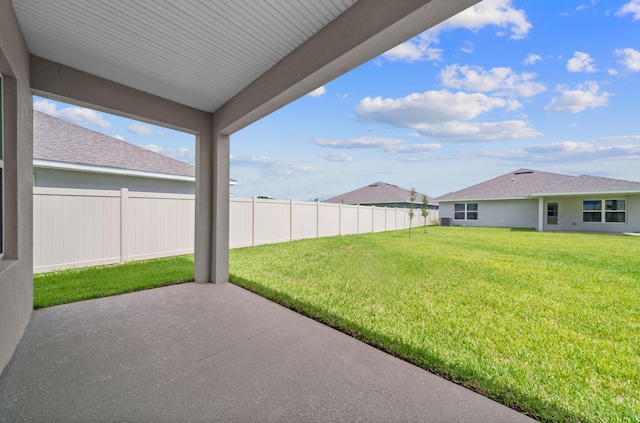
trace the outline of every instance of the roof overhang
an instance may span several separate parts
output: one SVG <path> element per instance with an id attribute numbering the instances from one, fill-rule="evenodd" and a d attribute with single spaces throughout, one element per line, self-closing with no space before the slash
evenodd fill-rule
<path id="1" fill-rule="evenodd" d="M 556 197 L 579 196 L 590 196 L 603 195 L 607 196 L 614 195 L 640 195 L 640 190 L 617 190 L 613 191 L 602 191 L 580 192 L 552 193 L 537 193 L 531 194 L 531 198 L 546 197 Z"/>
<path id="2" fill-rule="evenodd" d="M 193 111 L 213 113 L 217 132 L 228 135 L 253 122 L 474 4 L 480 0 L 405 0 L 398 2 L 383 0 L 335 0 L 324 2 L 305 0 L 291 2 L 218 0 L 214 2 L 158 2 L 151 0 L 108 2 L 100 0 L 66 1 L 36 0 L 12 0 L 21 31 L 31 54 L 31 88 L 37 94 L 195 133 L 207 126 L 208 115 L 200 115 L 194 123 Z M 125 88 L 136 91 L 135 104 L 122 101 L 127 93 Z M 157 98 L 168 101 L 148 111 L 144 105 Z"/>
<path id="3" fill-rule="evenodd" d="M 449 202 L 468 202 L 491 201 L 500 201 L 523 200 L 528 200 L 532 197 L 497 197 L 495 198 L 470 198 L 448 199 L 440 199 L 436 200 L 440 203 Z"/>
<path id="4" fill-rule="evenodd" d="M 115 175 L 165 180 L 189 182 L 195 182 L 195 176 L 179 175 L 155 172 L 141 171 L 137 170 L 109 167 L 56 161 L 40 159 L 33 159 L 33 168 L 39 168 L 60 170 Z"/>

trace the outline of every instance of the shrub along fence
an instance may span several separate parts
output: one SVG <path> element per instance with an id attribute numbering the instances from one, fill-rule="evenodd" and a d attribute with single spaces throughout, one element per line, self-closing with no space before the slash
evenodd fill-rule
<path id="1" fill-rule="evenodd" d="M 127 261 L 193 253 L 195 221 L 195 195 L 119 191 L 46 188 L 34 187 L 34 272 L 42 272 L 66 268 L 121 263 Z M 408 209 L 349 205 L 315 202 L 287 201 L 232 197 L 230 201 L 230 247 L 234 248 L 289 241 L 300 239 L 376 232 L 408 228 L 409 224 Z M 415 208 L 414 226 L 425 225 L 425 220 Z M 428 224 L 438 221 L 438 212 L 430 209 Z"/>

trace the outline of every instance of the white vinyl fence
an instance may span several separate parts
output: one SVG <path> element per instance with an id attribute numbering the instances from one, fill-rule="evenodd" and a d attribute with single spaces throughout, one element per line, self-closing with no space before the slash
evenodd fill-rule
<path id="1" fill-rule="evenodd" d="M 35 187 L 34 192 L 34 272 L 42 272 L 66 268 L 119 263 L 129 261 L 192 253 L 194 244 L 195 206 L 195 195 L 133 192 L 127 190 L 115 191 L 44 188 Z M 252 198 L 230 198 L 230 247 L 234 248 L 309 238 L 376 232 L 407 228 L 409 224 L 408 209 L 382 208 L 314 202 L 283 201 Z M 413 224 L 417 226 L 424 225 L 424 219 L 416 208 Z M 430 224 L 438 220 L 438 211 L 431 210 L 427 219 Z"/>

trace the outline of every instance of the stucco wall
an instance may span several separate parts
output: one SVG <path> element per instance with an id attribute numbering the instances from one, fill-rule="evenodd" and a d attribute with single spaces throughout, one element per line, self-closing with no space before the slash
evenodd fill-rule
<path id="1" fill-rule="evenodd" d="M 4 153 L 4 256 L 0 261 L 0 371 L 6 366 L 29 321 L 33 306 L 32 206 L 32 99 L 29 82 L 29 55 L 17 23 L 10 0 L 0 0 L 0 71 L 4 80 L 3 111 Z"/>
<path id="2" fill-rule="evenodd" d="M 195 182 L 187 181 L 177 181 L 131 176 L 102 174 L 78 171 L 68 171 L 56 169 L 40 168 L 34 168 L 34 186 L 39 187 L 86 189 L 113 190 L 119 190 L 124 187 L 131 191 L 152 192 L 159 192 L 179 194 L 195 194 Z"/>
<path id="3" fill-rule="evenodd" d="M 454 206 L 455 202 L 446 202 L 440 201 L 440 217 L 451 218 L 454 226 L 476 226 L 499 227 L 526 228 L 537 228 L 538 199 L 525 200 L 505 200 L 483 201 L 472 201 L 478 204 L 478 220 L 454 220 Z"/>
<path id="4" fill-rule="evenodd" d="M 549 201 L 556 201 L 560 203 L 560 222 L 558 229 L 566 231 L 601 232 L 608 232 L 612 233 L 621 232 L 640 232 L 640 195 L 630 196 L 624 195 L 604 196 L 581 196 L 561 198 L 549 198 L 545 199 L 545 204 Z M 595 200 L 610 199 L 627 199 L 627 223 L 605 223 L 583 222 L 582 210 L 583 200 L 589 200 L 591 199 Z"/>

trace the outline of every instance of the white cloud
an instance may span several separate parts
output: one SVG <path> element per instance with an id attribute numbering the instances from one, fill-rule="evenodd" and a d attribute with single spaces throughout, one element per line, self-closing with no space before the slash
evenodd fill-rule
<path id="1" fill-rule="evenodd" d="M 442 50 L 431 46 L 433 44 L 437 44 L 439 41 L 437 35 L 433 32 L 427 31 L 391 49 L 382 55 L 382 56 L 391 61 L 405 61 L 411 63 L 417 61 L 437 61 L 441 60 L 441 56 Z"/>
<path id="2" fill-rule="evenodd" d="M 358 137 L 360 138 L 336 139 L 314 139 L 313 143 L 319 146 L 348 149 L 375 149 L 379 148 L 386 149 L 398 144 L 403 143 L 402 139 L 375 137 Z"/>
<path id="3" fill-rule="evenodd" d="M 319 155 L 328 161 L 353 161 L 353 158 L 346 153 L 347 152 L 339 151 L 340 152 L 323 153 Z"/>
<path id="4" fill-rule="evenodd" d="M 594 162 L 610 159 L 637 160 L 640 156 L 640 145 L 636 144 L 626 144 L 604 145 L 598 142 L 583 142 L 566 141 L 553 143 L 533 145 L 522 150 L 515 150 L 500 152 L 492 152 L 486 151 L 479 154 L 482 156 L 499 158 L 504 160 L 515 161 L 530 163 L 545 163 Z"/>
<path id="5" fill-rule="evenodd" d="M 416 128 L 419 133 L 425 136 L 456 142 L 477 142 L 501 140 L 511 139 L 534 138 L 542 134 L 529 126 L 525 121 L 513 120 L 512 121 L 492 122 L 462 122 L 458 121 L 433 124 L 424 124 Z"/>
<path id="6" fill-rule="evenodd" d="M 456 142 L 527 138 L 534 137 L 540 134 L 523 121 L 487 122 L 462 122 L 473 119 L 486 112 L 499 108 L 513 110 L 522 106 L 516 101 L 493 97 L 480 93 L 469 94 L 462 92 L 452 93 L 446 90 L 421 92 L 397 99 L 388 99 L 366 97 L 357 105 L 357 113 L 362 119 L 375 121 L 395 126 L 415 129 L 420 135 Z"/>
<path id="7" fill-rule="evenodd" d="M 569 59 L 567 63 L 567 68 L 571 73 L 584 72 L 589 73 L 596 72 L 596 69 L 593 64 L 593 60 L 588 53 L 580 52 L 576 51 L 573 58 Z"/>
<path id="8" fill-rule="evenodd" d="M 424 153 L 433 151 L 441 148 L 440 144 L 433 143 L 427 144 L 405 144 L 404 140 L 394 138 L 372 137 L 361 137 L 357 138 L 337 139 L 318 139 L 312 140 L 315 144 L 322 147 L 326 147 L 348 149 L 379 149 L 391 153 Z M 334 161 L 343 160 L 351 161 L 351 158 L 343 152 L 329 153 L 321 154 L 325 159 Z"/>
<path id="9" fill-rule="evenodd" d="M 461 51 L 465 53 L 472 53 L 474 50 L 474 45 L 472 42 L 468 41 L 466 41 L 460 48 Z"/>
<path id="10" fill-rule="evenodd" d="M 230 156 L 231 165 L 258 167 L 266 176 L 280 178 L 297 176 L 310 173 L 316 172 L 318 169 L 312 166 L 298 164 L 276 158 L 265 156 L 248 156 L 238 157 Z"/>
<path id="11" fill-rule="evenodd" d="M 611 68 L 607 70 L 607 71 L 610 76 L 615 76 L 619 74 L 618 70 Z"/>
<path id="12" fill-rule="evenodd" d="M 499 67 L 493 68 L 487 71 L 478 66 L 462 66 L 458 64 L 454 64 L 446 67 L 439 73 L 443 85 L 448 87 L 478 92 L 492 92 L 498 95 L 505 96 L 530 97 L 546 90 L 545 86 L 540 83 L 532 81 L 536 76 L 534 73 L 523 73 L 519 74 L 507 67 Z"/>
<path id="13" fill-rule="evenodd" d="M 387 150 L 394 153 L 424 153 L 434 151 L 439 149 L 442 147 L 441 144 L 433 143 L 427 144 L 415 144 L 395 146 Z"/>
<path id="14" fill-rule="evenodd" d="M 113 136 L 113 138 L 123 141 L 125 141 L 124 137 L 118 134 L 117 134 Z"/>
<path id="15" fill-rule="evenodd" d="M 154 144 L 149 144 L 140 146 L 148 150 L 152 151 L 156 153 L 161 153 L 166 150 L 165 149 L 161 147 Z"/>
<path id="16" fill-rule="evenodd" d="M 512 5 L 512 0 L 485 0 L 472 7 L 452 17 L 433 28 L 397 46 L 382 55 L 387 59 L 393 61 L 404 61 L 408 62 L 423 61 L 437 61 L 442 60 L 442 50 L 433 46 L 439 44 L 439 34 L 444 31 L 463 28 L 476 32 L 487 26 L 495 26 L 510 31 L 512 39 L 524 38 L 532 27 L 524 11 L 515 9 Z M 466 43 L 461 50 L 468 53 L 472 48 Z M 504 31 L 499 31 L 497 35 L 504 35 Z"/>
<path id="17" fill-rule="evenodd" d="M 321 86 L 317 88 L 309 93 L 307 94 L 310 96 L 314 98 L 320 97 L 326 93 L 326 89 L 325 86 Z"/>
<path id="18" fill-rule="evenodd" d="M 164 148 L 160 146 L 153 144 L 148 144 L 146 145 L 141 145 L 141 147 L 159 154 L 181 161 L 194 165 L 195 165 L 195 150 L 184 147 L 170 148 Z"/>
<path id="19" fill-rule="evenodd" d="M 611 136 L 600 138 L 600 141 L 609 142 L 636 142 L 640 143 L 640 135 L 623 135 L 619 136 Z"/>
<path id="20" fill-rule="evenodd" d="M 622 7 L 615 15 L 620 16 L 632 15 L 632 20 L 635 21 L 640 20 L 640 0 L 631 0 Z"/>
<path id="21" fill-rule="evenodd" d="M 616 49 L 615 54 L 622 57 L 620 63 L 624 65 L 629 71 L 636 72 L 640 71 L 640 51 L 635 50 L 631 48 L 626 48 L 622 49 Z"/>
<path id="22" fill-rule="evenodd" d="M 163 135 L 163 132 L 153 128 L 152 126 L 148 125 L 138 122 L 134 123 L 131 123 L 128 128 L 129 131 L 137 135 Z"/>
<path id="23" fill-rule="evenodd" d="M 592 81 L 577 86 L 577 89 L 572 90 L 562 86 L 558 88 L 561 96 L 553 98 L 549 104 L 543 110 L 547 112 L 557 112 L 566 111 L 574 114 L 589 108 L 593 108 L 608 105 L 611 94 L 607 92 L 601 92 L 597 83 Z"/>
<path id="24" fill-rule="evenodd" d="M 453 93 L 446 90 L 428 91 L 422 93 L 414 93 L 402 98 L 396 99 L 376 97 L 365 97 L 357 106 L 357 113 L 362 119 L 381 122 L 396 126 L 413 128 L 417 125 L 424 123 L 436 123 L 455 120 L 468 120 L 476 117 L 482 113 L 498 108 L 507 106 L 507 101 L 503 99 L 492 97 L 479 93 L 469 94 L 461 92 Z"/>
<path id="25" fill-rule="evenodd" d="M 45 99 L 34 101 L 33 105 L 33 109 L 81 126 L 97 127 L 103 129 L 107 129 L 111 127 L 110 123 L 104 120 L 102 113 L 96 111 L 88 108 L 72 106 L 58 110 L 57 105 Z"/>
<path id="26" fill-rule="evenodd" d="M 511 0 L 483 0 L 483 1 L 460 13 L 445 21 L 437 27 L 442 30 L 446 29 L 465 28 L 473 31 L 477 31 L 487 26 L 495 26 L 510 31 L 512 39 L 520 39 L 525 37 L 532 28 L 524 10 L 514 8 Z M 502 31 L 499 35 L 503 35 Z"/>
<path id="27" fill-rule="evenodd" d="M 580 4 L 582 5 L 577 6 L 576 10 L 579 11 L 585 10 L 585 9 L 593 7 L 597 4 L 598 1 L 596 0 L 591 0 L 590 3 Z"/>
<path id="28" fill-rule="evenodd" d="M 542 57 L 541 56 L 536 54 L 531 53 L 529 54 L 528 54 L 524 61 L 524 65 L 529 66 L 531 66 L 540 61 L 542 61 Z"/>

